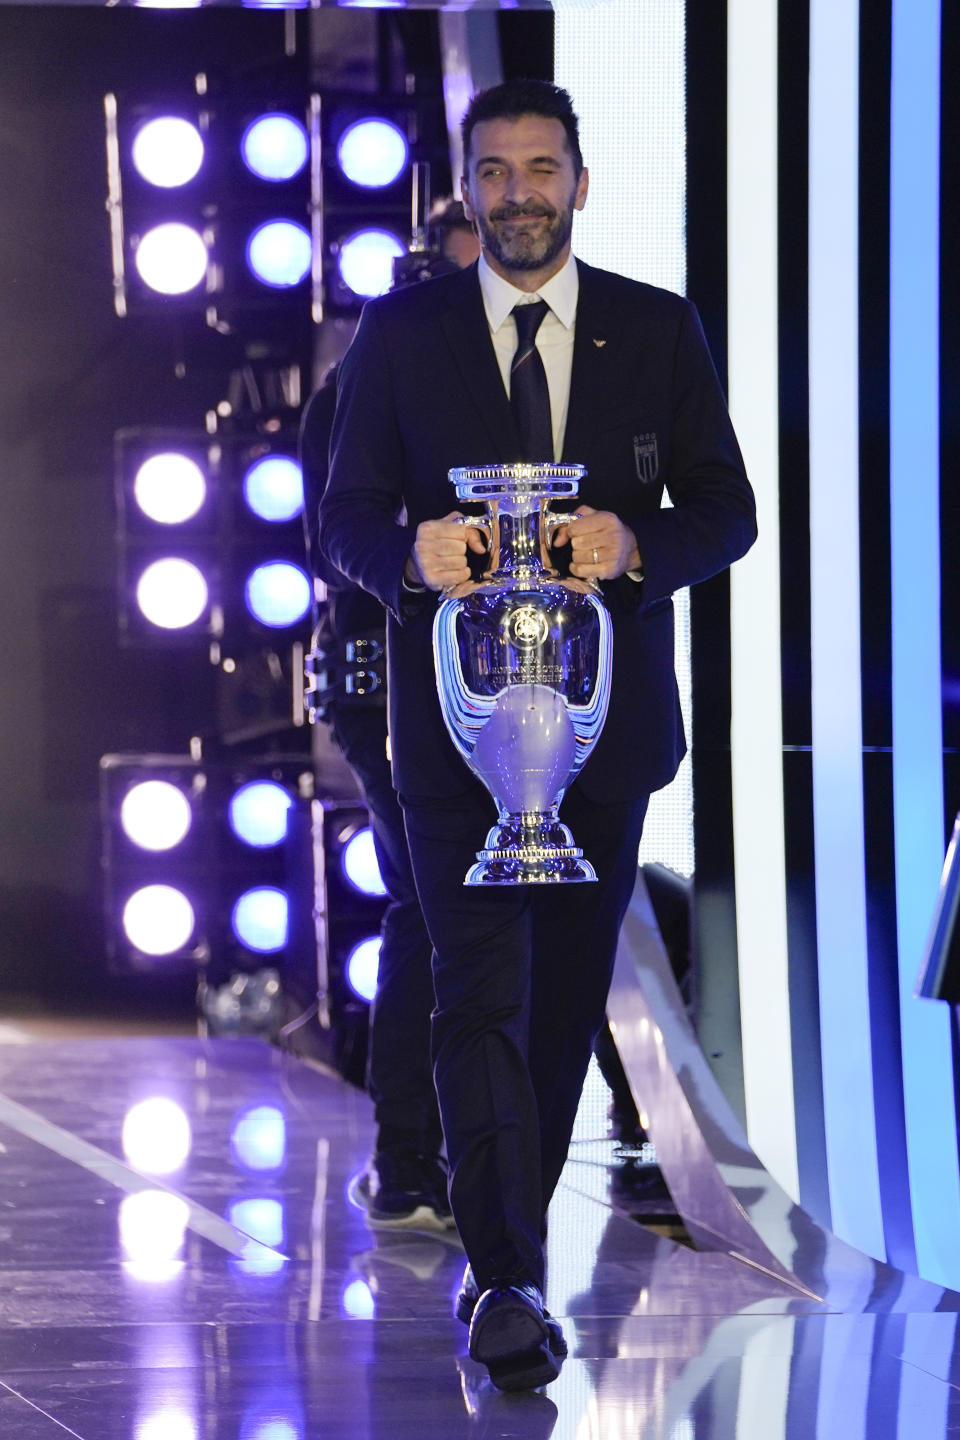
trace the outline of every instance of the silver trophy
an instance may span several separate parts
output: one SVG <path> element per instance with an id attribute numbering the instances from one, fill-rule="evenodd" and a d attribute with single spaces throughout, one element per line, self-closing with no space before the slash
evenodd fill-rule
<path id="1" fill-rule="evenodd" d="M 446 726 L 460 754 L 493 796 L 499 815 L 464 882 L 467 886 L 595 881 L 596 873 L 558 817 L 559 802 L 592 751 L 606 717 L 611 681 L 612 625 L 594 584 L 572 577 L 560 580 L 548 557 L 552 530 L 572 518 L 568 512 L 549 510 L 550 501 L 575 497 L 586 470 L 580 465 L 542 463 L 455 468 L 448 473 L 460 501 L 485 503 L 487 516 L 461 522 L 478 528 L 487 538 L 490 559 L 482 580 L 458 586 L 440 600 L 434 624 L 433 641 L 440 703 Z"/>

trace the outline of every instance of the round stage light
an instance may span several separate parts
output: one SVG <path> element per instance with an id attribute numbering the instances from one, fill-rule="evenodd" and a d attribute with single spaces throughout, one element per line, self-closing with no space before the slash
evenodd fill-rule
<path id="1" fill-rule="evenodd" d="M 189 831 L 192 821 L 192 812 L 189 800 L 179 787 L 168 781 L 151 780 L 135 784 L 125 795 L 120 808 L 120 821 L 123 831 L 132 842 L 142 849 L 158 852 L 172 849 L 182 841 Z"/>
<path id="2" fill-rule="evenodd" d="M 233 795 L 228 806 L 228 818 L 231 829 L 238 839 L 252 846 L 266 848 L 280 843 L 286 836 L 289 810 L 293 799 L 284 787 L 273 781 L 252 781 L 240 787 Z"/>
<path id="3" fill-rule="evenodd" d="M 189 456 L 174 451 L 150 455 L 138 468 L 134 481 L 134 497 L 139 508 L 148 518 L 162 524 L 180 524 L 194 517 L 201 508 L 206 497 L 206 480 L 200 466 Z"/>
<path id="4" fill-rule="evenodd" d="M 247 244 L 247 264 L 255 278 L 273 288 L 282 289 L 297 286 L 310 272 L 312 256 L 311 236 L 304 226 L 288 220 L 276 220 L 264 223 L 253 232 Z"/>
<path id="5" fill-rule="evenodd" d="M 177 557 L 167 557 L 154 562 L 142 572 L 136 588 L 137 603 L 146 620 L 163 629 L 180 629 L 194 624 L 204 612 L 208 599 L 208 587 L 202 573 L 192 562 Z"/>
<path id="6" fill-rule="evenodd" d="M 384 294 L 390 289 L 393 278 L 393 261 L 407 253 L 406 248 L 395 234 L 379 229 L 370 229 L 355 233 L 341 245 L 338 257 L 338 268 L 344 284 L 360 298 L 371 298 Z"/>
<path id="7" fill-rule="evenodd" d="M 158 957 L 172 954 L 186 946 L 195 929 L 195 915 L 191 903 L 182 892 L 168 885 L 154 884 L 142 888 L 133 893 L 125 904 L 122 919 L 123 930 L 131 944 L 144 954 Z"/>
<path id="8" fill-rule="evenodd" d="M 381 937 L 379 935 L 370 937 L 356 944 L 348 955 L 346 966 L 346 976 L 349 986 L 359 998 L 369 1003 L 373 1001 L 377 988 L 381 941 Z"/>
<path id="9" fill-rule="evenodd" d="M 256 461 L 246 472 L 243 482 L 244 498 L 251 511 L 262 519 L 272 522 L 284 522 L 302 513 L 304 500 L 302 468 L 291 457 L 282 455 L 268 455 Z"/>
<path id="10" fill-rule="evenodd" d="M 207 269 L 208 257 L 206 245 L 200 233 L 191 227 L 179 222 L 167 222 L 154 227 L 143 235 L 136 250 L 135 261 L 138 272 L 146 285 L 160 294 L 171 295 L 184 294 L 197 287 L 203 280 Z"/>
<path id="11" fill-rule="evenodd" d="M 137 171 L 149 184 L 164 188 L 175 188 L 189 183 L 199 172 L 204 156 L 204 145 L 199 129 L 184 118 L 168 116 L 149 121 L 139 129 L 132 145 L 132 160 Z"/>
<path id="12" fill-rule="evenodd" d="M 292 562 L 276 561 L 260 565 L 249 575 L 245 588 L 245 602 L 252 616 L 262 624 L 272 628 L 281 628 L 298 623 L 308 613 L 312 596 L 310 581 L 303 570 Z"/>
<path id="13" fill-rule="evenodd" d="M 233 909 L 231 922 L 234 933 L 244 946 L 260 953 L 274 952 L 282 949 L 287 942 L 289 911 L 288 897 L 284 892 L 273 887 L 264 886 L 254 888 L 241 895 Z"/>
<path id="14" fill-rule="evenodd" d="M 304 126 L 290 114 L 274 112 L 260 116 L 247 127 L 241 139 L 241 155 L 248 169 L 259 178 L 271 181 L 283 181 L 293 178 L 303 169 L 308 157 L 308 137 Z"/>
<path id="15" fill-rule="evenodd" d="M 338 162 L 343 173 L 351 182 L 365 188 L 382 188 L 396 182 L 406 165 L 409 153 L 406 138 L 396 124 L 381 118 L 368 118 L 351 124 L 340 138 L 337 149 Z"/>
<path id="16" fill-rule="evenodd" d="M 382 878 L 376 854 L 372 829 L 366 825 L 351 837 L 341 852 L 341 867 L 346 878 L 354 888 L 364 894 L 372 896 L 383 896 L 387 894 Z"/>

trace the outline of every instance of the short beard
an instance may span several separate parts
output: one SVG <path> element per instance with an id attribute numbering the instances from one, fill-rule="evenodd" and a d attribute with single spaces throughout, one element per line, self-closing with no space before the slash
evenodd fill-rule
<path id="1" fill-rule="evenodd" d="M 530 237 L 521 236 L 510 242 L 503 242 L 495 229 L 492 217 L 477 218 L 482 246 L 507 270 L 522 271 L 536 271 L 544 268 L 560 255 L 570 240 L 572 232 L 573 206 L 572 202 L 565 210 L 556 212 L 545 233 L 535 240 Z M 518 219 L 524 212 L 520 210 L 516 212 Z"/>

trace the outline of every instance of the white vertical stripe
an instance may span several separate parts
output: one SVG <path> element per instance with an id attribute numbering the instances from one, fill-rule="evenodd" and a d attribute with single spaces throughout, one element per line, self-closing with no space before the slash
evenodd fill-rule
<path id="1" fill-rule="evenodd" d="M 555 79 L 570 91 L 580 119 L 582 151 L 591 176 L 587 206 L 575 219 L 574 250 L 582 260 L 682 294 L 686 278 L 685 219 L 686 168 L 685 147 L 685 0 L 555 0 Z M 659 861 L 688 876 L 694 866 L 692 768 L 689 754 L 674 781 L 650 799 L 639 862 Z M 686 735 L 691 740 L 691 694 L 688 590 L 676 594 L 676 667 Z"/>
<path id="2" fill-rule="evenodd" d="M 944 852 L 940 632 L 939 434 L 939 250 L 940 0 L 893 0 L 891 111 L 890 373 L 891 539 L 894 830 L 903 1071 L 909 1175 L 918 1268 L 922 1276 L 950 1285 L 960 1285 L 960 1192 L 949 1007 L 915 998 L 914 987 L 935 905 Z"/>
<path id="3" fill-rule="evenodd" d="M 777 0 L 730 0 L 728 7 L 728 198 L 729 378 L 731 412 L 757 498 L 760 539 L 732 572 L 732 763 L 737 920 L 746 1113 L 750 1141 L 764 1164 L 795 1200 L 799 1196 L 789 1003 L 785 881 L 780 640 L 777 235 Z"/>
<path id="4" fill-rule="evenodd" d="M 809 198 L 809 411 L 813 788 L 817 931 L 825 1137 L 833 1231 L 881 1260 L 886 1257 L 879 1184 L 871 1058 L 863 804 L 859 541 L 859 203 L 859 0 L 812 0 L 810 17 Z"/>
<path id="5" fill-rule="evenodd" d="M 796 1323 L 792 1318 L 778 1317 L 747 1338 L 741 1362 L 735 1433 L 736 1440 L 756 1440 L 760 1435 L 766 1440 L 785 1440 L 789 1409 L 790 1383 Z"/>

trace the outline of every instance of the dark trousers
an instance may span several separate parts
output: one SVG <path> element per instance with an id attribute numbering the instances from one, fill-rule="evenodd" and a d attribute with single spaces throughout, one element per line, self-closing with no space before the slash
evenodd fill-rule
<path id="1" fill-rule="evenodd" d="M 414 884 L 401 811 L 393 786 L 386 754 L 386 708 L 331 706 L 332 729 L 337 743 L 361 785 L 367 803 L 378 863 L 390 900 L 384 915 L 377 993 L 371 1010 L 367 1078 L 377 1126 L 376 1150 L 405 1149 L 432 1156 L 439 1153 L 443 1139 L 430 1058 L 430 1017 L 435 1002 L 431 966 L 432 950 Z"/>
<path id="2" fill-rule="evenodd" d="M 462 881 L 496 814 L 487 793 L 479 784 L 455 798 L 402 797 L 414 873 L 434 951 L 435 1008 L 432 1039 L 436 1082 L 451 1173 L 451 1204 L 461 1237 L 481 1290 L 495 1277 L 543 1284 L 543 1248 L 546 1210 L 562 1171 L 596 1032 L 603 1023 L 619 929 L 636 881 L 637 853 L 648 798 L 601 806 L 590 801 L 573 785 L 560 812 L 599 876 L 596 884 L 465 889 Z"/>

